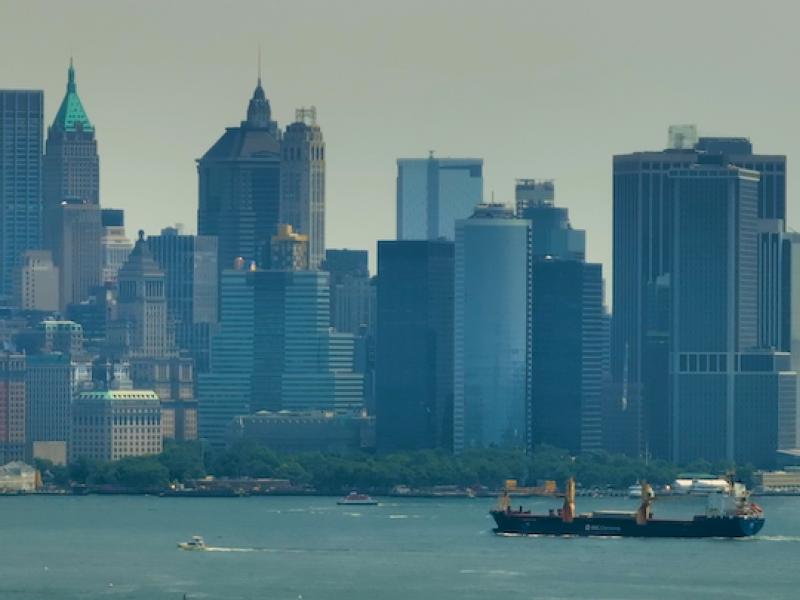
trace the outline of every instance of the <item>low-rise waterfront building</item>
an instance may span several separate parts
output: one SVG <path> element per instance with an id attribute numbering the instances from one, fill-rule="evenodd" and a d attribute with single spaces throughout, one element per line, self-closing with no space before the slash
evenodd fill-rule
<path id="1" fill-rule="evenodd" d="M 157 394 L 148 390 L 107 390 L 81 393 L 76 400 L 73 410 L 72 436 L 69 452 L 70 462 L 85 458 L 102 461 L 118 460 L 125 457 L 157 454 L 162 452 L 161 403 Z"/>

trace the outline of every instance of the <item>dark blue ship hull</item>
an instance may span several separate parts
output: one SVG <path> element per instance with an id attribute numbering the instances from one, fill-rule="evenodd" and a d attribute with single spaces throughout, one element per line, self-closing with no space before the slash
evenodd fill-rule
<path id="1" fill-rule="evenodd" d="M 498 526 L 493 531 L 498 534 L 574 536 L 610 536 L 633 537 L 682 538 L 707 538 L 711 537 L 732 538 L 746 537 L 756 535 L 764 526 L 764 518 L 752 516 L 712 517 L 700 515 L 690 520 L 676 520 L 652 519 L 640 525 L 634 515 L 578 515 L 570 522 L 565 522 L 556 515 L 537 515 L 526 512 L 494 510 L 490 512 Z"/>

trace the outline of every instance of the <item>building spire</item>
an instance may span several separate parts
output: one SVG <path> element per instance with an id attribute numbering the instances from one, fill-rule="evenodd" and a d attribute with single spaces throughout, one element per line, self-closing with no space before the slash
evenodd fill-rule
<path id="1" fill-rule="evenodd" d="M 76 93 L 75 72 L 73 58 L 74 57 L 70 56 L 70 61 L 68 70 L 68 74 L 67 93 Z"/>
<path id="2" fill-rule="evenodd" d="M 269 102 L 262 86 L 261 67 L 261 51 L 259 44 L 258 61 L 258 74 L 257 85 L 248 106 L 246 124 L 251 127 L 262 128 L 269 127 L 271 116 L 271 110 Z"/>
<path id="3" fill-rule="evenodd" d="M 262 75 L 261 54 L 261 46 L 259 43 L 258 48 L 258 86 L 261 87 L 262 83 Z"/>

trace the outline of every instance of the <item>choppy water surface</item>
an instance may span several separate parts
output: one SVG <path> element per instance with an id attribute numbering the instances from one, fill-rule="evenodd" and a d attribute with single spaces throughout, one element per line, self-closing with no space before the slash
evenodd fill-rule
<path id="1" fill-rule="evenodd" d="M 759 498 L 768 518 L 761 535 L 748 540 L 679 540 L 522 538 L 493 536 L 487 511 L 493 503 L 486 499 L 414 500 L 385 499 L 379 507 L 337 507 L 334 498 L 290 498 L 174 499 L 147 497 L 0 497 L 0 599 L 5 600 L 60 599 L 158 599 L 291 600 L 524 599 L 626 599 L 659 598 L 794 599 L 800 596 L 800 498 Z M 665 500 L 656 504 L 656 513 L 688 516 L 702 509 L 701 500 Z M 579 499 L 579 510 L 636 505 L 633 500 L 611 499 Z M 195 534 L 204 535 L 211 552 L 184 552 L 175 546 Z M 542 511 L 556 504 L 545 500 L 523 501 L 527 506 Z"/>

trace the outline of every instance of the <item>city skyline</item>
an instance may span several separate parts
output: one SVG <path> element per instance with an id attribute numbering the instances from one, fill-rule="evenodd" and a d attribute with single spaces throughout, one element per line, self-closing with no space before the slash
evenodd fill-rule
<path id="1" fill-rule="evenodd" d="M 771 63 L 775 54 L 797 55 L 795 36 L 784 33 L 793 21 L 780 9 L 763 15 L 765 26 L 754 30 L 740 19 L 706 6 L 692 6 L 693 19 L 684 23 L 678 6 L 653 24 L 643 8 L 626 3 L 624 23 L 615 24 L 600 6 L 582 5 L 575 20 L 571 8 L 509 2 L 501 15 L 487 7 L 462 12 L 459 31 L 447 26 L 447 4 L 432 3 L 423 22 L 414 2 L 400 7 L 361 7 L 358 13 L 317 3 L 299 5 L 238 3 L 235 13 L 252 15 L 246 22 L 238 18 L 236 39 L 213 33 L 231 26 L 230 15 L 209 8 L 197 14 L 190 32 L 179 26 L 187 5 L 170 4 L 156 21 L 137 18 L 130 4 L 120 4 L 112 11 L 97 3 L 85 2 L 67 7 L 31 3 L 23 16 L 9 2 L 0 4 L 0 15 L 14 11 L 0 41 L 5 56 L 24 51 L 25 63 L 6 62 L 0 69 L 6 87 L 45 89 L 45 123 L 51 122 L 63 93 L 63 73 L 72 52 L 79 72 L 82 98 L 99 134 L 104 205 L 126 209 L 128 230 L 154 232 L 180 221 L 192 232 L 197 191 L 195 163 L 223 126 L 236 126 L 257 77 L 257 47 L 262 44 L 264 85 L 279 124 L 288 125 L 297 107 L 314 105 L 332 152 L 327 159 L 328 247 L 368 248 L 374 272 L 374 241 L 394 237 L 395 159 L 435 151 L 438 156 L 479 156 L 485 160 L 485 195 L 511 204 L 515 177 L 554 178 L 559 188 L 559 204 L 570 208 L 574 226 L 590 231 L 587 259 L 603 263 L 607 279 L 611 274 L 611 156 L 632 148 L 660 150 L 665 146 L 668 125 L 694 121 L 703 135 L 745 135 L 759 147 L 792 157 L 800 153 L 792 128 L 785 126 L 800 96 L 796 85 Z M 739 43 L 736 61 L 730 59 L 724 44 L 697 48 L 673 43 L 675 29 L 688 39 L 722 38 Z M 741 69 L 760 72 L 760 85 L 739 90 Z M 311 45 L 288 34 L 305 19 Z M 266 33 L 260 16 L 288 25 Z M 755 102 L 759 107 L 757 124 L 743 123 Z M 789 199 L 798 183 L 789 164 Z M 406 47 L 408 29 L 414 30 L 418 45 Z M 367 217 L 356 225 L 351 216 L 359 210 Z M 166 130 L 182 132 L 160 144 Z M 327 26 L 349 18 L 348 29 Z M 789 228 L 800 225 L 789 209 Z"/>

